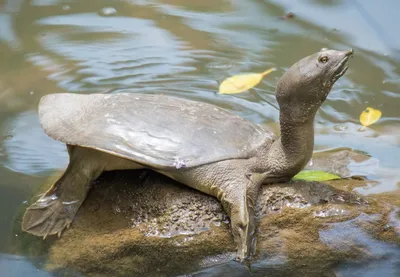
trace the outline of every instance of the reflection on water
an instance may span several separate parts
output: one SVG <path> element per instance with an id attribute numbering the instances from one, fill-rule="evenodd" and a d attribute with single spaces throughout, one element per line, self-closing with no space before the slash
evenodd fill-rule
<path id="1" fill-rule="evenodd" d="M 24 112 L 13 118 L 11 120 L 8 124 L 10 131 L 6 140 L 3 141 L 4 152 L 7 157 L 4 166 L 14 171 L 30 175 L 48 172 L 56 169 L 63 168 L 68 160 L 68 157 L 65 145 L 49 138 L 44 132 L 40 126 L 37 113 L 32 111 Z"/>
<path id="2" fill-rule="evenodd" d="M 366 152 L 378 161 L 367 176 L 378 181 L 379 185 L 361 190 L 366 194 L 393 190 L 399 188 L 400 120 L 398 109 L 400 102 L 400 38 L 396 35 L 400 19 L 397 14 L 400 4 L 397 0 L 386 1 L 384 6 L 376 1 L 328 1 L 324 0 L 292 1 L 268 1 L 218 0 L 188 1 L 178 0 L 126 1 L 0 0 L 0 179 L 0 235 L 0 250 L 5 251 L 8 236 L 12 236 L 11 227 L 12 219 L 23 201 L 27 200 L 40 183 L 55 170 L 63 168 L 67 161 L 64 146 L 46 137 L 39 125 L 36 113 L 40 97 L 48 93 L 59 92 L 91 93 L 100 92 L 163 93 L 213 103 L 230 110 L 254 122 L 266 125 L 277 131 L 278 112 L 274 95 L 274 86 L 285 69 L 300 58 L 324 47 L 343 49 L 354 47 L 356 54 L 346 75 L 339 80 L 327 101 L 317 115 L 316 132 L 316 150 L 340 147 L 350 147 Z M 260 72 L 271 67 L 279 68 L 248 93 L 232 96 L 216 95 L 219 81 L 228 76 L 244 72 Z M 359 131 L 358 115 L 368 106 L 382 110 L 383 118 L 364 132 Z M 295 17 L 284 20 L 280 17 L 290 11 L 295 13 Z M 0 261 L 1 268 L 6 263 Z"/>

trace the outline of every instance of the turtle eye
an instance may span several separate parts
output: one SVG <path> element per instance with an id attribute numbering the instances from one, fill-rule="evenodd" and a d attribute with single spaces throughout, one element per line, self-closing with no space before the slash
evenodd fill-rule
<path id="1" fill-rule="evenodd" d="M 324 63 L 328 62 L 328 60 L 329 60 L 327 56 L 323 56 L 319 58 L 319 62 Z"/>

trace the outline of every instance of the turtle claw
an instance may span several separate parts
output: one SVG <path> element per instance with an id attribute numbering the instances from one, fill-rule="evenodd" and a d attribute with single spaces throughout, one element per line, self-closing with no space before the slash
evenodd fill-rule
<path id="1" fill-rule="evenodd" d="M 64 229 L 69 228 L 73 218 L 80 205 L 64 204 L 59 198 L 44 198 L 42 197 L 27 209 L 23 218 L 22 225 L 22 230 L 37 236 L 43 237 L 44 240 L 50 235 L 56 235 L 60 237 Z"/>

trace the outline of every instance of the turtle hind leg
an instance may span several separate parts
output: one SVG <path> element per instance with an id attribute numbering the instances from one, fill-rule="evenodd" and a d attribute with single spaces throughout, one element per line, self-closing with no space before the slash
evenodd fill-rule
<path id="1" fill-rule="evenodd" d="M 41 236 L 45 238 L 49 235 L 61 235 L 62 231 L 72 223 L 73 219 L 79 208 L 85 199 L 90 188 L 91 182 L 99 176 L 103 170 L 101 153 L 95 150 L 83 148 L 75 146 L 68 146 L 70 157 L 70 162 L 65 172 L 53 185 L 50 189 L 26 210 L 22 222 L 22 230 L 37 236 Z"/>

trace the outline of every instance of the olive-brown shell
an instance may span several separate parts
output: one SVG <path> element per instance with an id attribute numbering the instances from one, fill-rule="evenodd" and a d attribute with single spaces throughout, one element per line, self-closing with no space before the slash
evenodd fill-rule
<path id="1" fill-rule="evenodd" d="M 236 115 L 225 110 L 209 104 L 187 100 L 169 96 L 126 93 L 114 94 L 100 94 L 82 95 L 66 93 L 46 95 L 41 100 L 39 107 L 39 115 L 42 126 L 47 134 L 51 137 L 67 144 L 92 148 L 135 161 L 141 164 L 160 169 L 191 167 L 222 160 L 237 158 L 247 158 L 253 155 L 255 150 L 262 144 L 272 140 L 272 134 L 258 126 Z"/>

